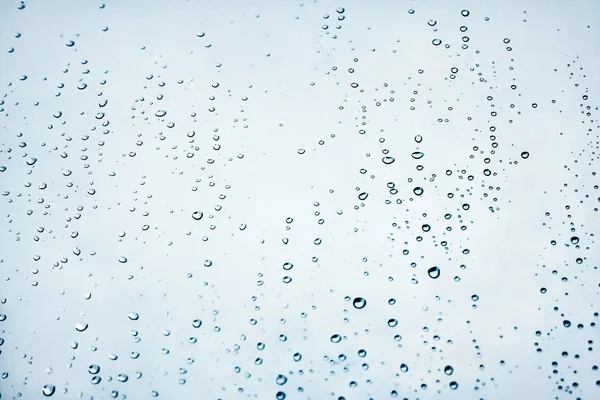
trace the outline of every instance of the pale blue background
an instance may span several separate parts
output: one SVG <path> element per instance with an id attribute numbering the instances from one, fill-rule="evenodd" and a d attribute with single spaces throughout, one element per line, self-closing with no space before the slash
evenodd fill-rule
<path id="1" fill-rule="evenodd" d="M 37 1 L 0 3 L 0 164 L 7 167 L 0 177 L 0 274 L 1 321 L 0 390 L 3 398 L 40 399 L 43 384 L 56 384 L 55 398 L 109 399 L 113 390 L 130 399 L 151 398 L 153 389 L 164 399 L 271 398 L 282 389 L 289 399 L 389 399 L 391 390 L 411 399 L 502 399 L 599 398 L 597 352 L 587 352 L 587 340 L 599 341 L 598 329 L 589 327 L 598 309 L 598 216 L 597 137 L 595 117 L 580 114 L 588 103 L 597 113 L 600 2 L 594 1 L 321 1 L 136 1 L 81 1 Z M 473 146 L 490 151 L 489 125 L 496 125 L 499 146 L 489 167 Z M 463 214 L 466 233 L 453 221 L 453 231 L 445 234 L 444 213 Z M 556 391 L 558 379 L 580 383 L 572 396 Z M 368 306 L 358 312 L 343 297 L 365 296 Z M 102 383 L 92 386 L 88 365 L 100 364 Z M 435 227 L 420 244 L 414 239 L 426 221 Z M 582 248 L 567 247 L 573 221 Z M 430 265 L 439 265 L 443 275 L 434 282 L 425 273 Z M 409 153 L 425 151 L 421 173 Z M 381 163 L 384 148 L 397 160 L 389 168 Z M 410 201 L 417 182 L 427 190 L 422 198 Z M 434 245 L 433 235 L 452 244 L 448 252 Z M 462 168 L 477 176 L 473 182 L 456 178 Z M 582 330 L 563 328 L 562 319 L 586 325 Z M 400 195 L 391 197 L 385 183 L 394 181 Z M 347 337 L 337 345 L 328 340 L 335 332 Z M 363 208 L 356 196 L 362 191 L 370 192 Z M 85 333 L 74 330 L 78 321 L 90 324 Z M 286 386 L 275 385 L 277 374 L 287 375 Z M 470 36 L 469 49 L 460 49 L 462 35 Z M 448 363 L 456 370 L 451 378 L 441 372 Z M 345 21 L 337 21 L 339 5 L 345 7 Z M 486 186 L 502 187 L 485 199 Z M 295 264 L 289 273 L 280 268 L 286 260 Z M 499 174 L 483 180 L 486 166 Z M 448 79 L 453 66 L 460 68 L 456 80 Z M 190 217 L 197 209 L 205 214 L 199 222 Z M 365 115 L 367 135 L 357 134 Z M 400 321 L 396 329 L 386 326 L 391 317 Z M 447 387 L 452 379 L 461 385 L 455 392 Z M 118 373 L 128 374 L 129 382 L 117 382 Z M 472 206 L 468 212 L 456 209 L 465 201 Z M 356 355 L 361 347 L 369 352 L 364 360 Z M 200 329 L 191 327 L 196 317 L 204 322 Z M 138 330 L 141 341 L 135 344 L 131 329 Z M 293 362 L 293 353 L 302 352 L 302 362 Z M 519 157 L 524 149 L 532 153 L 527 161 Z M 29 157 L 38 158 L 34 168 L 25 163 Z M 553 360 L 559 361 L 558 374 L 552 375 Z M 410 366 L 409 373 L 400 373 L 401 362 Z M 460 188 L 452 202 L 445 194 Z M 130 312 L 139 313 L 139 321 L 127 319 Z M 471 294 L 481 297 L 474 310 Z M 575 257 L 587 257 L 582 265 L 575 264 Z M 287 232 L 285 218 L 294 217 Z"/>

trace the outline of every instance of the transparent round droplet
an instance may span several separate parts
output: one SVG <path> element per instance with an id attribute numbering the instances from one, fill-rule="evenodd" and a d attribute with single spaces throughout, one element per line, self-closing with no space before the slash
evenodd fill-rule
<path id="1" fill-rule="evenodd" d="M 360 297 L 356 297 L 353 301 L 353 306 L 357 309 L 362 309 L 366 306 L 367 302 L 364 298 Z"/>
<path id="2" fill-rule="evenodd" d="M 55 392 L 56 390 L 55 385 L 49 384 L 45 385 L 44 385 L 42 389 L 42 392 L 44 396 L 48 397 L 52 396 Z"/>
<path id="3" fill-rule="evenodd" d="M 395 162 L 395 158 L 390 156 L 386 156 L 382 158 L 382 162 L 387 165 L 389 165 Z"/>
<path id="4" fill-rule="evenodd" d="M 83 322 L 78 322 L 77 324 L 76 322 L 75 329 L 79 332 L 83 332 L 88 328 L 88 324 Z"/>
<path id="5" fill-rule="evenodd" d="M 434 266 L 428 269 L 428 273 L 429 277 L 433 279 L 437 279 L 440 275 L 441 271 L 437 266 Z"/>

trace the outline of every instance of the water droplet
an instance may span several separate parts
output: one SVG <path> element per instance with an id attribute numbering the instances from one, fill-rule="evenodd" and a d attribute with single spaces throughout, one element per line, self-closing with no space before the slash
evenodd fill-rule
<path id="1" fill-rule="evenodd" d="M 361 297 L 355 297 L 353 301 L 353 306 L 357 309 L 363 309 L 366 305 L 367 303 L 365 299 Z"/>
<path id="2" fill-rule="evenodd" d="M 52 396 L 55 392 L 56 388 L 55 389 L 55 385 L 49 384 L 43 386 L 42 392 L 44 396 L 48 397 Z"/>
<path id="3" fill-rule="evenodd" d="M 362 201 L 366 200 L 368 197 L 368 193 L 364 192 L 358 195 L 358 199 Z"/>
<path id="4" fill-rule="evenodd" d="M 168 113 L 164 110 L 159 110 L 155 112 L 155 116 L 158 117 L 163 117 Z"/>
<path id="5" fill-rule="evenodd" d="M 128 314 L 128 318 L 133 321 L 137 321 L 139 318 L 139 314 L 134 312 L 132 312 Z"/>
<path id="6" fill-rule="evenodd" d="M 449 386 L 451 390 L 456 390 L 459 386 L 457 382 L 455 381 L 451 381 L 453 382 L 450 382 Z"/>
<path id="7" fill-rule="evenodd" d="M 464 10 L 461 11 L 461 15 L 464 17 L 468 17 L 470 14 L 469 10 L 464 9 Z"/>
<path id="8" fill-rule="evenodd" d="M 276 383 L 279 385 L 284 385 L 287 381 L 288 380 L 286 376 L 279 374 L 276 378 Z"/>
<path id="9" fill-rule="evenodd" d="M 88 367 L 88 372 L 93 375 L 95 375 L 99 373 L 100 371 L 100 366 L 96 365 L 97 364 L 93 364 Z"/>
<path id="10" fill-rule="evenodd" d="M 335 334 L 331 336 L 330 341 L 334 343 L 338 343 L 340 342 L 342 338 L 341 335 L 337 334 Z"/>
<path id="11" fill-rule="evenodd" d="M 444 373 L 449 376 L 452 375 L 453 371 L 454 371 L 452 366 L 448 365 L 444 368 Z"/>
<path id="12" fill-rule="evenodd" d="M 428 273 L 429 277 L 433 279 L 437 279 L 440 275 L 441 271 L 437 266 L 434 266 L 428 269 Z"/>
<path id="13" fill-rule="evenodd" d="M 420 187 L 416 187 L 413 189 L 413 193 L 418 196 L 420 196 L 424 193 L 424 189 Z"/>
<path id="14" fill-rule="evenodd" d="M 291 270 L 293 267 L 293 263 L 292 263 L 287 262 L 283 264 L 283 269 L 286 270 Z"/>
<path id="15" fill-rule="evenodd" d="M 202 219 L 203 215 L 203 213 L 199 211 L 195 211 L 192 215 L 192 217 L 194 220 L 198 220 Z"/>
<path id="16" fill-rule="evenodd" d="M 434 46 L 438 46 L 443 42 L 439 39 L 434 39 L 433 38 L 432 43 Z"/>
<path id="17" fill-rule="evenodd" d="M 382 162 L 387 165 L 389 165 L 395 162 L 395 158 L 390 156 L 386 156 L 382 158 Z"/>
<path id="18" fill-rule="evenodd" d="M 529 158 L 529 153 L 528 151 L 524 151 L 521 153 L 521 157 L 524 159 L 525 159 Z"/>
<path id="19" fill-rule="evenodd" d="M 194 328 L 198 328 L 202 325 L 202 321 L 199 319 L 195 319 L 194 321 L 193 319 L 192 325 Z"/>
<path id="20" fill-rule="evenodd" d="M 563 323 L 564 327 L 569 328 L 571 326 L 571 322 L 568 320 L 564 320 Z"/>
<path id="21" fill-rule="evenodd" d="M 418 152 L 414 152 L 410 155 L 415 159 L 421 159 L 424 155 L 424 153 L 422 152 L 416 151 Z"/>
<path id="22" fill-rule="evenodd" d="M 88 328 L 88 324 L 87 323 L 79 322 L 77 324 L 76 322 L 75 329 L 79 332 L 83 332 Z"/>

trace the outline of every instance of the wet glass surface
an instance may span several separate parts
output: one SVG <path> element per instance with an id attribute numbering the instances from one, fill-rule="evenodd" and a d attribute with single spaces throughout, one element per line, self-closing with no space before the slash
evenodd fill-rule
<path id="1" fill-rule="evenodd" d="M 106 1 L 11 1 L 0 2 L 0 394 L 2 399 L 389 399 L 600 399 L 598 343 L 600 198 L 598 116 L 600 34 L 600 3 L 593 1 L 370 1 Z"/>

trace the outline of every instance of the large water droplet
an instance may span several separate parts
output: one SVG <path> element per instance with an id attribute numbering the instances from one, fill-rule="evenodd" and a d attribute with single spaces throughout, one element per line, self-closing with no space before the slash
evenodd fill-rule
<path id="1" fill-rule="evenodd" d="M 428 273 L 429 277 L 433 279 L 437 279 L 440 275 L 441 271 L 437 266 L 432 266 L 434 267 L 429 268 Z"/>
<path id="2" fill-rule="evenodd" d="M 55 392 L 55 385 L 49 384 L 43 386 L 42 392 L 44 396 L 48 397 L 52 396 Z"/>
<path id="3" fill-rule="evenodd" d="M 353 301 L 353 306 L 357 309 L 361 309 L 365 307 L 367 303 L 365 299 L 361 297 L 355 297 Z"/>
<path id="4" fill-rule="evenodd" d="M 276 379 L 276 383 L 279 385 L 284 385 L 287 381 L 288 380 L 286 376 L 279 374 Z"/>
<path id="5" fill-rule="evenodd" d="M 78 332 L 82 332 L 86 330 L 88 328 L 88 324 L 83 322 L 78 322 L 77 324 L 76 322 L 75 328 Z"/>
<path id="6" fill-rule="evenodd" d="M 139 319 L 139 314 L 135 312 L 132 312 L 128 314 L 128 318 L 133 321 L 135 321 Z"/>
<path id="7" fill-rule="evenodd" d="M 291 270 L 293 267 L 293 263 L 292 263 L 287 262 L 283 264 L 283 269 L 286 270 Z"/>

